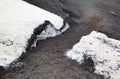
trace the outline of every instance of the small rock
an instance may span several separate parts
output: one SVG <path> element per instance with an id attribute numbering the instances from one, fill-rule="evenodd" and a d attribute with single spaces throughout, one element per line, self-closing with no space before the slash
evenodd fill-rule
<path id="1" fill-rule="evenodd" d="M 113 16 L 117 16 L 117 13 L 113 11 L 111 11 L 111 13 Z"/>

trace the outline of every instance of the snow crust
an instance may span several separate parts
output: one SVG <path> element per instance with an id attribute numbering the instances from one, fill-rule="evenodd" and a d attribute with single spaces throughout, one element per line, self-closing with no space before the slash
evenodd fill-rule
<path id="1" fill-rule="evenodd" d="M 72 49 L 70 51 L 66 52 L 66 57 L 67 55 L 69 59 L 70 58 L 74 60 L 75 60 L 81 64 L 82 63 L 84 63 L 84 56 L 88 56 L 87 57 L 92 59 L 94 61 L 95 69 L 95 73 L 99 74 L 104 76 L 105 79 L 120 79 L 120 41 L 118 40 L 114 40 L 116 39 L 108 38 L 105 34 L 98 32 L 94 31 L 92 32 L 88 35 L 82 37 L 78 43 L 74 45 Z"/>
<path id="2" fill-rule="evenodd" d="M 48 25 L 46 30 L 44 30 L 41 34 L 37 36 L 37 40 L 43 40 L 49 37 L 54 37 L 61 34 L 62 33 L 66 31 L 69 27 L 70 26 L 66 23 L 65 27 L 66 25 L 66 27 L 61 30 L 62 31 L 54 29 L 51 25 Z"/>
<path id="3" fill-rule="evenodd" d="M 25 49 L 27 45 L 28 39 L 30 39 L 32 34 L 33 34 L 34 29 L 40 25 L 44 23 L 45 19 L 46 20 L 50 21 L 54 28 L 47 28 L 47 30 L 46 32 L 42 32 L 42 35 L 39 37 L 43 37 L 43 34 L 45 38 L 50 37 L 57 36 L 55 35 L 61 34 L 61 32 L 57 33 L 56 31 L 55 33 L 55 29 L 59 30 L 63 25 L 63 19 L 60 17 L 54 14 L 37 7 L 33 5 L 27 3 L 21 0 L 1 0 L 0 5 L 0 66 L 4 66 L 5 67 L 9 66 L 10 63 L 14 61 L 21 56 L 22 53 L 25 52 Z M 70 26 L 66 24 L 67 28 Z M 51 35 L 48 35 L 48 31 L 50 33 Z M 64 32 L 66 30 L 65 28 Z"/>

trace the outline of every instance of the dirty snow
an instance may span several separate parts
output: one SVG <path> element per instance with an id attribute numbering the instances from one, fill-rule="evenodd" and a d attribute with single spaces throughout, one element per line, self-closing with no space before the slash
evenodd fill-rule
<path id="1" fill-rule="evenodd" d="M 65 54 L 69 57 L 67 58 L 71 58 L 71 59 L 75 60 L 81 64 L 82 63 L 84 63 L 84 56 L 88 56 L 87 57 L 92 59 L 94 61 L 95 69 L 95 73 L 99 74 L 104 76 L 105 79 L 109 78 L 110 79 L 120 79 L 120 41 L 110 38 L 109 39 L 106 35 L 99 32 L 94 31 L 90 34 L 85 36 L 83 36 L 79 42 L 80 43 L 75 44 L 73 48 L 71 48 L 73 49 L 69 51 Z"/>
<path id="2" fill-rule="evenodd" d="M 51 22 L 54 27 L 54 28 L 49 29 L 48 27 L 47 30 L 47 31 L 41 33 L 43 34 L 39 37 L 46 37 L 44 38 L 56 36 L 57 35 L 61 33 L 62 32 L 55 32 L 55 29 L 59 30 L 63 25 L 63 19 L 58 16 L 54 14 L 37 7 L 33 5 L 27 3 L 21 0 L 1 0 L 0 5 L 0 66 L 4 66 L 5 67 L 9 66 L 10 63 L 14 61 L 21 56 L 22 53 L 25 52 L 25 47 L 26 49 L 28 39 L 30 39 L 31 35 L 32 35 L 35 28 L 44 23 L 45 20 L 47 20 Z M 66 28 L 70 27 L 66 24 L 67 26 Z M 64 31 L 67 29 L 63 29 Z M 49 36 L 48 34 L 49 32 Z M 42 36 L 43 35 L 45 36 Z"/>

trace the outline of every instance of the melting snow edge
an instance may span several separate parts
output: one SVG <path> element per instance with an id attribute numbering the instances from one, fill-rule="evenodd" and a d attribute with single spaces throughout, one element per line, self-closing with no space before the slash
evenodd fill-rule
<path id="1" fill-rule="evenodd" d="M 95 69 L 95 73 L 99 74 L 104 76 L 105 79 L 109 78 L 112 79 L 120 79 L 120 74 L 119 76 L 120 72 L 120 41 L 118 40 L 114 40 L 116 39 L 108 38 L 105 34 L 98 32 L 94 31 L 88 35 L 82 37 L 78 43 L 74 45 L 72 49 L 70 51 L 66 52 L 66 56 L 71 59 L 75 60 L 81 64 L 82 63 L 84 63 L 84 55 L 85 55 L 89 58 L 90 58 L 94 61 Z"/>

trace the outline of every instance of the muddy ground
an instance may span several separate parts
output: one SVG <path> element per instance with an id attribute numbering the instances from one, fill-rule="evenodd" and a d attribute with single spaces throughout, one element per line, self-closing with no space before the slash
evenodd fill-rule
<path id="1" fill-rule="evenodd" d="M 65 14 L 69 14 L 70 16 L 69 21 L 70 27 L 71 28 L 61 35 L 54 38 L 50 38 L 43 41 L 39 41 L 37 47 L 28 52 L 27 51 L 27 55 L 23 57 L 20 61 L 24 63 L 21 67 L 14 68 L 10 70 L 6 74 L 2 75 L 0 79 L 103 79 L 103 77 L 92 72 L 92 67 L 84 65 L 80 65 L 74 61 L 71 60 L 66 58 L 64 55 L 64 54 L 67 50 L 71 49 L 74 44 L 78 42 L 83 35 L 86 35 L 90 33 L 91 31 L 96 30 L 102 32 L 106 34 L 110 37 L 120 40 L 120 0 L 24 0 L 39 7 L 43 8 L 60 16 L 64 18 L 67 15 Z M 115 15 L 112 13 L 115 12 Z"/>

